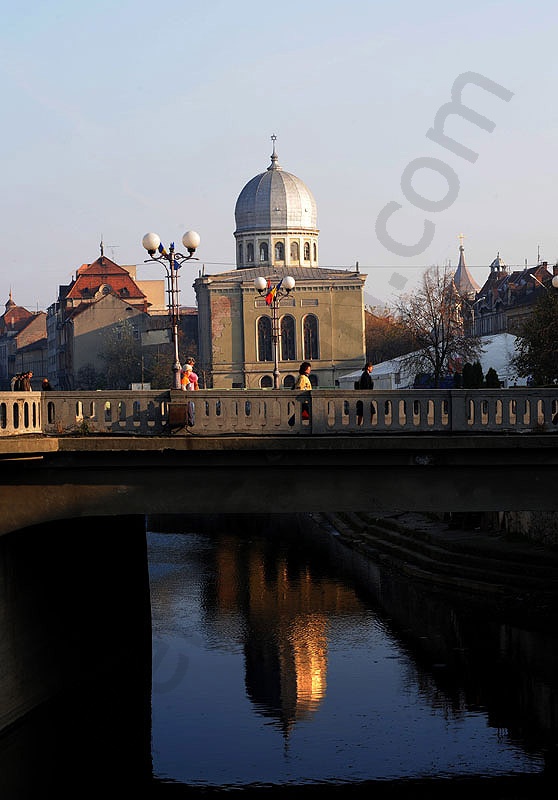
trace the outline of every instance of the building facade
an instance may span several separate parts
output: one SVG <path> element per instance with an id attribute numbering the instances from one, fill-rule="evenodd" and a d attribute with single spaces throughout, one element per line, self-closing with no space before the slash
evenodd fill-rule
<path id="1" fill-rule="evenodd" d="M 461 308 L 467 334 L 480 337 L 506 333 L 520 335 L 523 323 L 527 320 L 542 292 L 552 290 L 552 277 L 558 273 L 558 264 L 553 265 L 551 272 L 547 262 L 541 262 L 534 266 L 526 266 L 521 270 L 510 270 L 498 253 L 490 265 L 488 277 L 482 287 L 476 286 L 466 268 L 462 246 L 460 252 L 460 264 L 453 279 L 463 303 Z M 467 274 L 472 281 L 463 280 L 463 274 Z"/>
<path id="2" fill-rule="evenodd" d="M 306 360 L 312 363 L 311 381 L 315 387 L 334 387 L 341 374 L 363 365 L 365 360 L 364 287 L 366 276 L 354 270 L 320 268 L 316 200 L 302 180 L 280 168 L 273 137 L 273 148 L 270 167 L 247 182 L 238 197 L 235 208 L 236 270 L 212 275 L 203 274 L 193 282 L 198 306 L 198 367 L 207 388 L 271 388 L 273 384 L 274 356 L 274 328 L 273 309 L 255 287 L 255 279 L 264 277 L 270 288 L 281 287 L 281 281 L 289 275 L 295 280 L 294 289 L 277 303 L 278 355 L 281 388 L 290 388 L 294 383 L 301 361 Z"/>
<path id="3" fill-rule="evenodd" d="M 168 317 L 161 326 L 148 312 L 150 301 L 144 290 L 135 280 L 135 266 L 121 267 L 104 255 L 101 247 L 101 256 L 91 263 L 78 268 L 75 278 L 69 285 L 60 286 L 57 301 L 49 307 L 47 314 L 48 354 L 48 372 L 52 385 L 58 389 L 94 388 L 97 377 L 106 371 L 106 364 L 102 356 L 108 337 L 130 332 L 141 349 L 145 341 L 155 346 L 168 344 Z M 163 282 L 150 281 L 159 308 L 164 297 Z M 167 315 L 163 306 L 162 314 Z"/>
<path id="4" fill-rule="evenodd" d="M 16 304 L 10 291 L 9 298 L 5 305 L 5 311 L 0 317 L 0 389 L 6 390 L 10 388 L 11 379 L 15 374 L 29 371 L 33 372 L 32 387 L 36 389 L 40 388 L 42 377 L 47 376 L 47 345 L 46 314 L 42 310 L 34 313 Z"/>

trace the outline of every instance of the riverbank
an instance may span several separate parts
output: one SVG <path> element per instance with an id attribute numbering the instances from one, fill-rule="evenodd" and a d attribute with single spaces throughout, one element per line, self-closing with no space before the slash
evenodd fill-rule
<path id="1" fill-rule="evenodd" d="M 382 566 L 427 584 L 431 588 L 439 588 L 485 602 L 489 600 L 495 609 L 510 609 L 534 616 L 545 616 L 558 613 L 558 548 L 551 547 L 503 532 L 483 529 L 478 520 L 471 518 L 472 525 L 467 525 L 467 518 L 444 518 L 409 512 L 382 515 L 362 513 L 322 513 L 309 515 L 314 524 L 339 540 L 345 546 L 361 553 Z"/>

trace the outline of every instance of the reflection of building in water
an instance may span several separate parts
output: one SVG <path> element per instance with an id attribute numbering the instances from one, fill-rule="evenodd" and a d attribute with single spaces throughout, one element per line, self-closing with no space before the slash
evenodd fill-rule
<path id="1" fill-rule="evenodd" d="M 242 635 L 246 661 L 246 686 L 248 695 L 260 713 L 277 721 L 286 734 L 295 722 L 312 714 L 325 696 L 327 677 L 327 628 L 329 615 L 361 610 L 362 606 L 353 593 L 327 575 L 311 573 L 300 547 L 294 548 L 282 538 L 269 541 L 259 539 L 241 540 L 235 537 L 219 538 L 216 555 L 216 618 L 213 623 L 220 627 L 225 624 Z M 244 626 L 239 625 L 238 612 L 244 617 Z"/>

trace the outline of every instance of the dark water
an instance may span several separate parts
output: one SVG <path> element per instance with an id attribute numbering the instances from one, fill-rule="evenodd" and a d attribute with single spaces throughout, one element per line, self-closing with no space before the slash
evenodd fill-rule
<path id="1" fill-rule="evenodd" d="M 267 524 L 233 527 L 228 520 L 226 531 L 176 533 L 148 532 L 153 631 L 152 770 L 157 780 L 196 787 L 299 786 L 327 782 L 355 785 L 363 781 L 542 774 L 557 740 L 558 643 L 555 632 L 528 630 L 482 606 L 419 588 L 335 546 L 328 552 L 293 528 L 275 529 Z"/>

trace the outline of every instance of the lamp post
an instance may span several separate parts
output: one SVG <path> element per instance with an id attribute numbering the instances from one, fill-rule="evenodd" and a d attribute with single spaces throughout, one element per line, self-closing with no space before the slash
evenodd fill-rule
<path id="1" fill-rule="evenodd" d="M 194 231 L 187 231 L 182 238 L 182 243 L 188 252 L 187 256 L 175 251 L 174 242 L 170 244 L 168 250 L 161 244 L 160 236 L 152 232 L 145 234 L 142 240 L 142 245 L 151 257 L 145 261 L 153 260 L 162 263 L 166 271 L 167 281 L 168 308 L 171 321 L 172 338 L 174 350 L 174 362 L 173 366 L 174 378 L 174 389 L 181 389 L 181 365 L 179 355 L 178 330 L 179 326 L 179 314 L 180 308 L 179 303 L 178 270 L 183 262 L 194 258 L 194 254 L 200 242 L 200 235 Z"/>
<path id="2" fill-rule="evenodd" d="M 280 389 L 279 356 L 279 347 L 281 335 L 279 327 L 278 310 L 279 304 L 282 299 L 290 294 L 295 285 L 295 279 L 290 276 L 286 276 L 282 279 L 275 286 L 271 286 L 271 282 L 260 276 L 255 279 L 254 286 L 261 296 L 265 296 L 267 304 L 271 306 L 272 316 L 272 340 L 274 361 L 273 384 L 274 389 Z"/>

